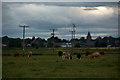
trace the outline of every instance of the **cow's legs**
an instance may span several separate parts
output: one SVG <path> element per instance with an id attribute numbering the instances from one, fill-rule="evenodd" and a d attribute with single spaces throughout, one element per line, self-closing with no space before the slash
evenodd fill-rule
<path id="1" fill-rule="evenodd" d="M 68 57 L 70 61 L 70 56 L 68 56 Z"/>
<path id="2" fill-rule="evenodd" d="M 63 54 L 62 57 L 63 61 L 65 57 Z"/>
<path id="3" fill-rule="evenodd" d="M 81 61 L 81 56 L 80 59 Z"/>

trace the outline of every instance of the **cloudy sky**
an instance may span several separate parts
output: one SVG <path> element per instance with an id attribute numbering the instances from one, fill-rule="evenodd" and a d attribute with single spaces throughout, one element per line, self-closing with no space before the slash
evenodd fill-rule
<path id="1" fill-rule="evenodd" d="M 92 38 L 95 38 L 99 36 L 103 37 L 105 36 L 109 36 L 118 37 L 118 4 L 114 2 L 114 3 L 107 2 L 101 3 L 93 3 L 73 2 L 61 2 L 57 3 L 53 2 L 40 2 L 34 3 L 32 2 L 28 3 L 22 2 L 24 3 L 17 2 L 19 3 L 11 2 L 3 2 L 2 7 L 3 11 L 2 12 L 2 21 L 3 19 L 2 26 L 2 34 L 3 36 L 16 37 L 22 38 L 22 28 L 19 27 L 19 24 L 23 25 L 24 24 L 29 25 L 29 28 L 26 28 L 26 38 L 31 38 L 32 36 L 39 37 L 47 39 L 47 38 L 51 37 L 50 33 L 53 31 L 49 30 L 54 28 L 58 30 L 56 31 L 55 32 L 55 36 L 57 36 L 62 39 L 71 39 L 71 34 L 69 31 L 72 29 L 73 23 L 76 25 L 76 36 L 77 38 L 86 37 L 86 36 L 89 30 L 91 32 Z"/>

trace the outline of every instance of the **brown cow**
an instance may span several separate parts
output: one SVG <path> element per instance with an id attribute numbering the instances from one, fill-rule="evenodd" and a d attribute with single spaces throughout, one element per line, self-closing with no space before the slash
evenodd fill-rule
<path id="1" fill-rule="evenodd" d="M 15 52 L 17 53 L 14 53 L 14 57 L 19 57 L 19 52 Z"/>
<path id="2" fill-rule="evenodd" d="M 90 57 L 93 58 L 95 58 L 100 57 L 100 53 L 98 52 L 94 53 L 92 53 Z"/>
<path id="3" fill-rule="evenodd" d="M 102 51 L 100 51 L 100 54 L 104 55 L 104 52 Z"/>
<path id="4" fill-rule="evenodd" d="M 90 51 L 86 50 L 86 56 L 88 56 L 89 52 Z"/>
<path id="5" fill-rule="evenodd" d="M 29 51 L 28 53 L 28 57 L 31 57 L 32 53 L 32 51 Z"/>

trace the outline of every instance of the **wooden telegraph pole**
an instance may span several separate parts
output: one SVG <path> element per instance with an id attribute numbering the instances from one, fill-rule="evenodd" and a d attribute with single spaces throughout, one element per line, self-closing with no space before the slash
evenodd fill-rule
<path id="1" fill-rule="evenodd" d="M 73 26 L 73 34 L 75 40 L 75 27 L 76 27 L 74 23 Z"/>
<path id="2" fill-rule="evenodd" d="M 75 27 L 76 27 L 74 23 L 73 26 L 73 44 L 74 42 L 73 47 L 75 47 Z"/>
<path id="3" fill-rule="evenodd" d="M 18 26 L 23 28 L 23 45 L 22 43 L 23 49 L 23 58 L 24 56 L 25 44 L 25 28 L 30 26 L 22 25 L 20 25 Z"/>

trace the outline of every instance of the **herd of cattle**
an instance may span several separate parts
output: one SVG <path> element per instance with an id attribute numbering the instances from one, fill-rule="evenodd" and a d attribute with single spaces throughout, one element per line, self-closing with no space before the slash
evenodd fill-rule
<path id="1" fill-rule="evenodd" d="M 104 52 L 103 51 L 92 53 L 91 53 L 87 50 L 85 54 L 87 57 L 90 53 L 90 58 L 99 58 L 101 56 L 99 55 L 104 55 Z M 58 55 L 62 57 L 62 59 L 65 59 L 66 58 L 70 60 L 72 59 L 72 55 L 70 53 L 61 51 L 58 51 Z M 81 60 L 82 55 L 79 53 L 75 53 L 77 58 Z M 14 57 L 19 57 L 20 53 L 19 52 L 15 52 L 17 53 L 14 53 Z M 31 57 L 32 55 L 32 51 L 29 51 L 28 53 L 28 57 Z"/>
<path id="2" fill-rule="evenodd" d="M 104 52 L 102 51 L 93 53 L 89 53 L 89 51 L 86 51 L 86 54 L 84 55 L 88 56 L 88 54 L 90 54 L 90 58 L 99 58 L 101 56 L 99 55 L 104 55 Z M 61 58 L 64 59 L 66 58 L 70 60 L 71 58 L 72 60 L 72 55 L 69 53 L 61 51 L 58 51 L 58 55 L 63 57 Z M 81 60 L 81 56 L 82 57 L 80 53 L 76 53 L 76 57 Z"/>

